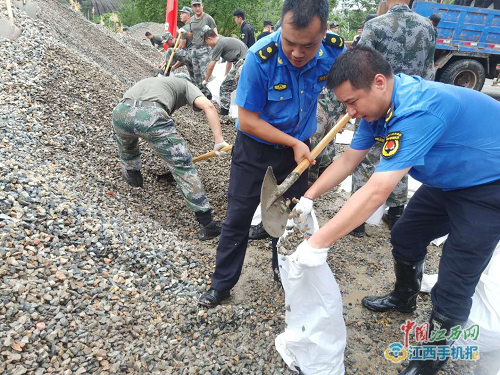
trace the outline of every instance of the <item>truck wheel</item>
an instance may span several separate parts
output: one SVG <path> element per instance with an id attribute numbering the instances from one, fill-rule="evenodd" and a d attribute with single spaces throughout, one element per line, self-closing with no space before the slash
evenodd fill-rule
<path id="1" fill-rule="evenodd" d="M 441 82 L 455 85 L 470 88 L 479 91 L 482 89 L 485 81 L 485 70 L 481 63 L 473 59 L 463 59 L 454 62 L 445 68 L 440 77 L 439 80 Z"/>

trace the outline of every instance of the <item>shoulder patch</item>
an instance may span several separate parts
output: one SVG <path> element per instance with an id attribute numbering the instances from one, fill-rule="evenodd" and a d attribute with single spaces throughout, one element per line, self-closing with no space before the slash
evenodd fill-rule
<path id="1" fill-rule="evenodd" d="M 327 33 L 325 40 L 324 39 L 325 44 L 331 46 L 336 47 L 340 49 L 344 47 L 344 39 L 340 36 Z"/>
<path id="2" fill-rule="evenodd" d="M 403 136 L 402 132 L 390 132 L 392 133 L 388 133 L 385 139 L 385 142 L 382 149 L 382 156 L 387 159 L 392 157 L 399 151 L 401 144 L 401 140 L 399 139 Z"/>
<path id="3" fill-rule="evenodd" d="M 257 52 L 257 55 L 262 62 L 265 62 L 278 51 L 278 47 L 277 43 L 273 41 L 268 44 L 262 48 Z"/>

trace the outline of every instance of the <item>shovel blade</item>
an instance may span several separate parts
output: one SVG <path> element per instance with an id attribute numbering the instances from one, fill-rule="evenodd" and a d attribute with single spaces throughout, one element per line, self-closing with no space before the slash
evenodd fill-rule
<path id="1" fill-rule="evenodd" d="M 262 221 L 264 228 L 271 237 L 279 238 L 284 233 L 288 217 L 291 211 L 286 207 L 284 198 L 282 196 L 276 197 L 278 185 L 272 167 L 268 167 L 263 182 L 261 190 L 261 199 Z M 268 204 L 273 201 L 274 200 L 273 204 Z"/>

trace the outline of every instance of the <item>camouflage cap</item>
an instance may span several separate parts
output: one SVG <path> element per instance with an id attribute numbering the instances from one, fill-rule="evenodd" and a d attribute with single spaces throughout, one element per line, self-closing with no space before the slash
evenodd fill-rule
<path id="1" fill-rule="evenodd" d="M 174 39 L 171 33 L 170 32 L 166 32 L 162 34 L 162 40 L 167 41 L 171 39 Z"/>
<path id="2" fill-rule="evenodd" d="M 199 4 L 203 4 L 202 1 L 203 0 L 191 0 L 191 5 Z"/>
<path id="3" fill-rule="evenodd" d="M 211 30 L 210 26 L 206 25 L 204 25 L 200 32 L 200 34 L 202 38 L 203 40 L 204 38 L 206 33 Z"/>
<path id="4" fill-rule="evenodd" d="M 188 13 L 192 16 L 193 16 L 193 12 L 191 8 L 187 6 L 185 6 L 178 12 Z"/>

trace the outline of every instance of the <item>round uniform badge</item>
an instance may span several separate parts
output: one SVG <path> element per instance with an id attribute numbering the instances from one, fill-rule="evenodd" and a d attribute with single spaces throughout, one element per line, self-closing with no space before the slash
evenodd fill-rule
<path id="1" fill-rule="evenodd" d="M 401 132 L 391 132 L 386 136 L 384 146 L 383 144 L 382 152 L 382 156 L 387 159 L 392 157 L 399 151 L 401 144 L 401 140 L 400 140 L 403 135 Z"/>

